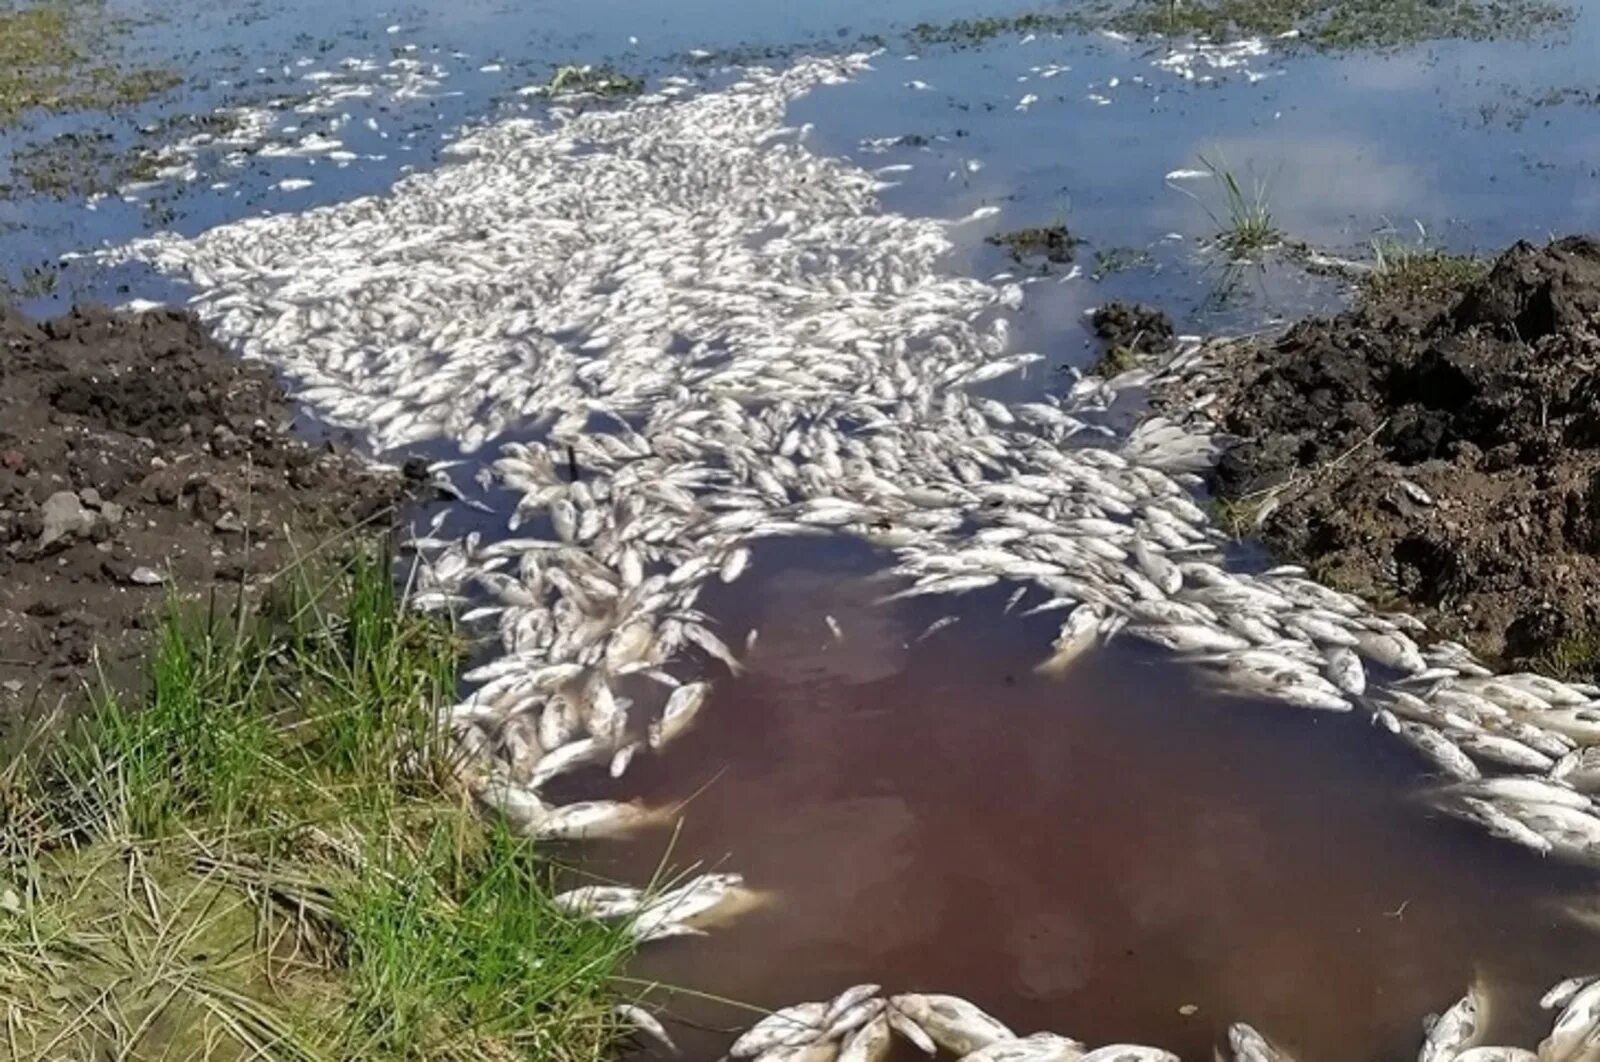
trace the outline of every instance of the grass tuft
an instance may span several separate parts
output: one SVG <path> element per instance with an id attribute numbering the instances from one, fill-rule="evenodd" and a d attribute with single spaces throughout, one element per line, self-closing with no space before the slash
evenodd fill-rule
<path id="1" fill-rule="evenodd" d="M 1416 241 L 1403 241 L 1392 229 L 1381 233 L 1372 242 L 1372 270 L 1362 277 L 1359 294 L 1363 302 L 1412 301 L 1455 292 L 1487 275 L 1490 263 L 1481 258 L 1451 254 L 1430 243 L 1426 231 L 1419 223 Z"/>
<path id="2" fill-rule="evenodd" d="M 1212 240 L 1212 244 L 1223 249 L 1232 261 L 1256 260 L 1266 251 L 1281 244 L 1285 238 L 1274 222 L 1269 204 L 1267 181 L 1254 180 L 1248 193 L 1235 174 L 1222 162 L 1214 163 L 1202 155 L 1198 159 L 1210 174 L 1222 200 L 1220 208 L 1215 208 L 1187 189 L 1178 189 L 1196 200 L 1218 229 Z"/>
<path id="3" fill-rule="evenodd" d="M 452 697 L 460 648 L 451 629 L 407 609 L 383 551 L 366 550 L 318 570 L 304 563 L 257 602 L 169 602 L 140 698 L 102 694 L 90 713 L 70 727 L 42 726 L 22 735 L 0 778 L 0 956 L 0 1055 L 11 1058 L 360 1059 L 601 1059 L 621 1036 L 611 1012 L 612 977 L 632 949 L 625 929 L 567 916 L 551 904 L 553 867 L 528 841 L 485 826 L 471 809 L 437 721 Z"/>

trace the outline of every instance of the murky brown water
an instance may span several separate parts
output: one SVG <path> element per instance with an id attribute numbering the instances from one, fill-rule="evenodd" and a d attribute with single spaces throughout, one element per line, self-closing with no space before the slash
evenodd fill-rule
<path id="1" fill-rule="evenodd" d="M 1021 1031 L 1049 1028 L 1092 1042 L 1136 1039 L 1205 1059 L 1230 1020 L 1249 1020 L 1309 1061 L 1416 1057 L 1422 1014 L 1448 1006 L 1477 974 L 1493 986 L 1492 1035 L 1532 1045 L 1549 1023 L 1532 1001 L 1559 977 L 1600 967 L 1600 941 L 1557 917 L 1552 899 L 1594 883 L 1595 876 L 1526 854 L 1431 813 L 1410 795 L 1422 780 L 1420 763 L 1367 722 L 1226 700 L 1192 689 L 1184 673 L 1131 646 L 1110 646 L 1057 683 L 1030 672 L 1054 624 L 1001 616 L 1004 591 L 967 598 L 961 622 L 907 648 L 948 603 L 879 607 L 859 559 L 790 554 L 786 568 L 769 556 L 736 597 L 711 604 L 731 639 L 753 622 L 761 631 L 746 677 L 720 681 L 696 728 L 658 760 L 636 764 L 626 790 L 655 804 L 697 794 L 686 809 L 671 862 L 739 870 L 774 902 L 707 937 L 649 944 L 633 974 L 769 1007 L 825 996 L 860 980 L 969 995 Z M 669 838 L 663 832 L 627 844 L 586 847 L 587 866 L 629 881 L 648 878 Z M 671 1012 L 714 1027 L 749 1022 L 750 1015 L 679 995 Z M 716 1058 L 728 1037 L 681 1028 L 688 1058 Z"/>

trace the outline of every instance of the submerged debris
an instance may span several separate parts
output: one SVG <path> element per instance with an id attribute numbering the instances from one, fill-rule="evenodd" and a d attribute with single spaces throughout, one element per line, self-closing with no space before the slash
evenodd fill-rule
<path id="1" fill-rule="evenodd" d="M 1014 230 L 990 235 L 984 240 L 988 244 L 1005 248 L 1015 262 L 1022 263 L 1041 257 L 1051 264 L 1069 264 L 1073 261 L 1075 247 L 1082 241 L 1070 234 L 1064 224 L 1057 223 L 1049 226 Z"/>

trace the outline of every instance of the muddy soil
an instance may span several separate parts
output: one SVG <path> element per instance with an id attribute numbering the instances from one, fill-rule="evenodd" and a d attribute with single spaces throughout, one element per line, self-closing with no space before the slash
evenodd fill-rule
<path id="1" fill-rule="evenodd" d="M 1212 478 L 1222 516 L 1244 531 L 1256 527 L 1273 552 L 1308 564 L 1327 581 L 1428 616 L 1439 629 L 1492 656 L 1583 674 L 1600 670 L 1600 241 L 1570 236 L 1542 248 L 1521 242 L 1504 253 L 1485 277 L 1457 289 L 1364 305 L 1337 317 L 1303 321 L 1276 340 L 1235 346 L 1219 403 L 1221 425 L 1242 440 L 1223 457 Z"/>
<path id="2" fill-rule="evenodd" d="M 80 702 L 85 686 L 103 672 L 119 688 L 137 680 L 139 653 L 170 586 L 201 593 L 223 586 L 224 600 L 355 525 L 388 521 L 419 479 L 375 472 L 344 450 L 308 444 L 287 431 L 292 409 L 268 369 L 243 363 L 207 337 L 194 317 L 175 310 L 158 310 L 135 316 L 91 308 L 38 324 L 0 305 L 0 719 L 22 706 L 49 711 L 64 702 Z"/>

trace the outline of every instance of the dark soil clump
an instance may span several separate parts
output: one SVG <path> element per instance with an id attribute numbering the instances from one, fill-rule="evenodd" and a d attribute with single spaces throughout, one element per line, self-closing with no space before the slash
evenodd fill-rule
<path id="1" fill-rule="evenodd" d="M 240 586 L 291 564 L 296 555 L 359 523 L 389 521 L 408 488 L 404 478 L 375 472 L 347 453 L 311 446 L 287 431 L 292 408 L 267 369 L 243 363 L 210 339 L 191 315 L 165 309 L 134 316 L 91 308 L 38 324 L 0 305 L 0 586 L 0 713 L 25 705 L 53 710 L 63 699 L 74 700 L 103 672 L 115 685 L 130 681 L 154 611 L 162 606 L 168 584 L 202 592 L 221 583 L 228 601 Z"/>
<path id="2" fill-rule="evenodd" d="M 1104 344 L 1104 353 L 1094 369 L 1097 375 L 1112 376 L 1134 367 L 1147 357 L 1166 354 L 1172 350 L 1175 332 L 1170 318 L 1163 312 L 1140 304 L 1114 301 L 1096 308 L 1090 318 L 1092 330 Z"/>
<path id="3" fill-rule="evenodd" d="M 1021 263 L 1040 258 L 1051 264 L 1069 264 L 1073 261 L 1075 247 L 1082 241 L 1071 235 L 1064 225 L 1057 224 L 1052 226 L 1020 229 L 988 236 L 986 242 L 1006 249 L 1014 261 Z"/>
<path id="4" fill-rule="evenodd" d="M 1591 673 L 1600 668 L 1600 656 L 1573 652 L 1600 633 L 1600 241 L 1570 236 L 1542 248 L 1520 242 L 1501 255 L 1486 276 L 1458 288 L 1366 304 L 1337 318 L 1305 320 L 1271 344 L 1240 344 L 1220 401 L 1222 427 L 1242 440 L 1225 455 L 1213 475 L 1213 488 L 1237 525 L 1256 527 L 1274 552 L 1308 563 L 1322 578 L 1372 598 L 1427 614 L 1437 628 L 1494 657 Z"/>

